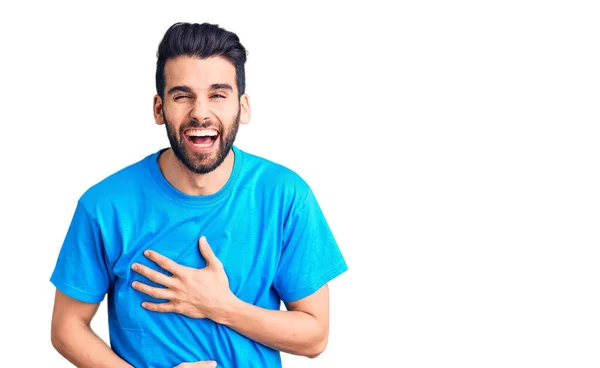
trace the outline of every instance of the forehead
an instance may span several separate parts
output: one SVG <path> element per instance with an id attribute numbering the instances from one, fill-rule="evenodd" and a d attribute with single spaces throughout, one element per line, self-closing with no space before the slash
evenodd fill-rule
<path id="1" fill-rule="evenodd" d="M 184 85 L 194 89 L 200 90 L 209 88 L 212 84 L 223 83 L 229 84 L 236 90 L 235 75 L 235 68 L 233 64 L 225 58 L 218 56 L 201 59 L 195 57 L 185 56 L 180 56 L 169 60 L 165 64 L 165 84 L 166 89 L 173 86 Z"/>

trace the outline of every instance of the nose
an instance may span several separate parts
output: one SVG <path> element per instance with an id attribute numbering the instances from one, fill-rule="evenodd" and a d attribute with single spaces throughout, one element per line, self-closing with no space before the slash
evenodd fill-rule
<path id="1" fill-rule="evenodd" d="M 191 118 L 199 122 L 202 122 L 209 119 L 211 114 L 209 109 L 208 106 L 208 101 L 203 101 L 199 98 L 194 101 L 194 103 L 193 107 L 190 113 Z"/>

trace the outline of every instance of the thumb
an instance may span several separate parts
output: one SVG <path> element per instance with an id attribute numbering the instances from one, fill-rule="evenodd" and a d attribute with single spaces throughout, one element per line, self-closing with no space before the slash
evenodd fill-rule
<path id="1" fill-rule="evenodd" d="M 206 237 L 202 236 L 201 236 L 199 240 L 199 249 L 201 254 L 205 259 L 208 267 L 209 266 L 220 266 L 221 264 L 220 260 L 218 259 L 212 250 L 206 239 Z"/>

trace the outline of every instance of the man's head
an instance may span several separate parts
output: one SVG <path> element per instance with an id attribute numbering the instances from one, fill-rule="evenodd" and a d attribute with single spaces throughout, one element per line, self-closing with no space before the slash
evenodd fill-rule
<path id="1" fill-rule="evenodd" d="M 234 142 L 240 123 L 244 124 L 248 122 L 250 117 L 250 108 L 248 98 L 245 94 L 245 73 L 246 51 L 235 34 L 227 31 L 215 25 L 207 24 L 176 23 L 168 29 L 158 48 L 156 78 L 157 94 L 154 99 L 154 114 L 157 125 L 165 124 L 171 147 L 177 158 L 191 171 L 201 174 L 211 172 L 221 164 L 229 152 Z"/>

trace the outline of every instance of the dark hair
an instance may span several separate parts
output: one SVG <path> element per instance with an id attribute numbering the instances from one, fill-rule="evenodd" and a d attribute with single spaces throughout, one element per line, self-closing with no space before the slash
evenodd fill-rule
<path id="1" fill-rule="evenodd" d="M 159 45 L 157 54 L 156 85 L 158 95 L 162 98 L 164 97 L 165 81 L 164 69 L 167 60 L 173 58 L 183 55 L 205 59 L 214 56 L 220 56 L 225 58 L 234 65 L 236 73 L 236 81 L 238 92 L 238 97 L 242 95 L 245 91 L 245 70 L 244 65 L 246 61 L 246 50 L 235 33 L 226 30 L 215 24 L 201 23 L 203 24 L 179 22 L 174 24 L 168 29 Z"/>

